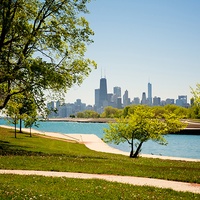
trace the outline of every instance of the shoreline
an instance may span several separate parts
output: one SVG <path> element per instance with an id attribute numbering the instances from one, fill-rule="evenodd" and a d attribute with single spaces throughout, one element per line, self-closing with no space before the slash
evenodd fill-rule
<path id="1" fill-rule="evenodd" d="M 45 136 L 50 137 L 53 139 L 62 139 L 70 141 L 77 142 L 83 144 L 88 148 L 95 151 L 107 153 L 119 154 L 127 156 L 129 156 L 130 152 L 127 152 L 119 150 L 109 146 L 109 145 L 102 141 L 99 137 L 94 134 L 64 134 L 53 132 L 48 132 L 38 131 L 34 129 L 31 130 L 32 134 L 37 134 Z M 200 162 L 200 159 L 187 158 L 175 157 L 167 156 L 163 156 L 147 154 L 140 154 L 141 157 L 151 158 L 155 158 L 167 160 L 176 160 L 183 161 Z M 2 128 L 14 129 L 14 127 L 4 125 L 0 125 Z M 29 128 L 22 128 L 22 131 L 27 133 L 31 132 Z M 18 127 L 17 130 L 19 130 Z"/>
<path id="2" fill-rule="evenodd" d="M 68 118 L 50 118 L 46 120 L 40 120 L 40 121 L 45 123 L 46 122 L 68 122 L 85 123 L 114 123 L 117 121 L 113 118 L 72 118 L 66 117 Z M 171 133 L 169 134 L 186 135 L 200 135 L 200 123 L 192 122 L 188 121 L 184 121 L 187 123 L 187 127 L 182 130 L 178 131 L 180 132 Z"/>
<path id="3" fill-rule="evenodd" d="M 86 123 L 109 123 L 116 122 L 116 120 L 112 118 L 72 118 L 66 117 L 68 118 L 50 118 L 46 120 L 40 120 L 44 122 L 46 121 L 49 122 L 71 122 Z"/>

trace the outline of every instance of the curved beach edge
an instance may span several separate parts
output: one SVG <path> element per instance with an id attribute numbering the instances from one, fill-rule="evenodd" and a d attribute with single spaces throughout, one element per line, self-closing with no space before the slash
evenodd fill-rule
<path id="1" fill-rule="evenodd" d="M 59 139 L 62 139 L 75 142 L 81 143 L 85 145 L 88 148 L 95 151 L 107 153 L 119 154 L 127 156 L 129 156 L 130 153 L 128 152 L 122 151 L 109 146 L 109 145 L 102 141 L 99 137 L 94 134 L 78 134 L 80 133 L 74 134 L 64 134 L 53 132 L 49 132 L 39 131 L 34 129 L 33 128 L 31 132 L 34 134 L 39 134 L 41 135 Z M 141 157 L 151 158 L 155 158 L 169 160 L 189 161 L 194 162 L 200 162 L 200 159 L 185 158 L 179 157 L 164 156 L 156 155 L 144 154 L 140 154 Z M 4 125 L 0 125 L 2 128 L 14 129 L 14 127 Z M 26 128 L 22 128 L 22 131 L 28 133 L 30 132 L 30 129 Z"/>

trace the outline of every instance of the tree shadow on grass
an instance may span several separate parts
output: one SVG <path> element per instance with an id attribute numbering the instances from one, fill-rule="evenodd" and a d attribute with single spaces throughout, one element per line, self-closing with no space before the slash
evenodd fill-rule
<path id="1" fill-rule="evenodd" d="M 7 141 L 4 141 L 0 140 L 0 155 L 3 156 L 15 155 L 20 156 L 42 156 L 47 154 L 40 152 L 29 151 L 24 149 L 22 148 L 27 148 L 29 147 L 24 147 L 23 145 L 23 147 L 19 145 L 14 145 Z"/>
<path id="2" fill-rule="evenodd" d="M 62 157 L 62 156 L 70 158 L 78 158 L 85 159 L 83 158 L 89 159 L 87 158 L 98 159 L 107 159 L 107 158 L 99 156 L 89 155 L 82 155 L 70 154 L 66 154 L 50 153 L 52 154 L 47 153 L 32 151 L 26 150 L 26 148 L 30 148 L 29 147 L 17 145 L 14 145 L 7 141 L 4 141 L 0 140 L 0 156 L 35 156 L 52 157 Z"/>

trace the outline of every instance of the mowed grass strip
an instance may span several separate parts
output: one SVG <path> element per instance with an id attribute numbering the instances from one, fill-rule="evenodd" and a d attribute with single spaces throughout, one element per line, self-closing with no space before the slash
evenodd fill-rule
<path id="1" fill-rule="evenodd" d="M 143 199 L 169 200 L 175 199 L 190 200 L 200 199 L 200 194 L 196 194 L 185 192 L 180 192 L 174 191 L 170 189 L 162 189 L 153 187 L 143 186 L 135 186 L 127 184 L 123 184 L 114 182 L 109 182 L 101 180 L 93 179 L 88 180 L 82 179 L 75 179 L 51 177 L 33 176 L 11 175 L 0 175 L 0 198 L 5 200 L 10 199 L 33 199 L 47 200 L 45 199 L 61 200 L 72 199 L 77 200 L 81 199 L 82 200 L 87 199 L 94 200 L 98 200 L 107 199 L 105 200 L 128 199 L 134 200 Z"/>
<path id="2" fill-rule="evenodd" d="M 104 153 L 93 151 L 87 148 L 82 144 L 74 143 L 46 138 L 34 134 L 33 137 L 29 137 L 29 134 L 17 134 L 17 138 L 14 138 L 14 131 L 8 129 L 0 128 L 0 169 L 16 169 L 37 170 L 52 171 L 75 172 L 79 172 L 101 174 L 108 174 L 157 178 L 162 179 L 196 183 L 200 183 L 200 162 L 191 162 L 167 160 L 144 158 L 132 159 L 126 156 L 113 154 Z"/>

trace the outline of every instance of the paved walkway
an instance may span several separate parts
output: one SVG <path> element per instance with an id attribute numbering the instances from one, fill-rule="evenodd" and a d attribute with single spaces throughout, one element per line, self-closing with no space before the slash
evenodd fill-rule
<path id="1" fill-rule="evenodd" d="M 200 194 L 200 184 L 188 183 L 174 181 L 170 181 L 158 179 L 148 178 L 139 177 L 125 176 L 108 175 L 100 174 L 92 174 L 80 173 L 62 172 L 42 171 L 19 170 L 18 170 L 0 170 L 0 174 L 9 174 L 30 175 L 37 175 L 51 177 L 65 177 L 70 178 L 91 179 L 100 179 L 113 182 L 116 182 L 129 184 L 141 186 L 151 186 L 161 188 L 169 188 L 174 190 L 177 191 L 187 192 L 198 193 Z"/>

